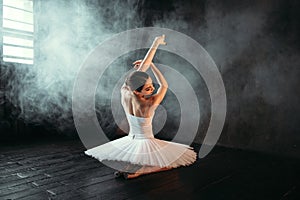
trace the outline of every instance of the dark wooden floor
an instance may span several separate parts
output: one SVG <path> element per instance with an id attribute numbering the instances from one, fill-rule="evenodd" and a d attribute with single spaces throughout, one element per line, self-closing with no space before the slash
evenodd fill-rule
<path id="1" fill-rule="evenodd" d="M 96 160 L 82 154 L 85 149 L 79 141 L 50 141 L 37 143 L 9 146 L 1 146 L 0 165 L 0 199 L 73 199 L 152 199 L 239 199 L 299 199 L 299 192 L 300 168 L 299 160 L 288 158 L 284 158 L 237 150 L 222 148 L 215 148 L 206 158 L 199 160 L 191 166 L 143 176 L 133 180 L 116 179 L 113 174 L 114 170 L 107 167 Z"/>

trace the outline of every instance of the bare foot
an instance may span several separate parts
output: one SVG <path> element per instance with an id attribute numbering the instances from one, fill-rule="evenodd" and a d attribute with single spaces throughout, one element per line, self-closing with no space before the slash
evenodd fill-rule
<path id="1" fill-rule="evenodd" d="M 123 177 L 126 179 L 132 179 L 137 177 L 143 174 L 139 173 L 123 173 Z"/>
<path id="2" fill-rule="evenodd" d="M 121 172 L 121 176 L 122 174 L 124 178 L 127 179 L 132 179 L 140 176 L 143 175 L 154 173 L 164 171 L 170 170 L 173 168 L 163 167 L 165 168 L 160 168 L 157 170 L 149 172 L 139 173 L 131 173 Z"/>
<path id="3" fill-rule="evenodd" d="M 156 171 L 153 172 L 158 172 L 165 171 L 173 169 L 169 167 L 163 167 L 165 168 L 161 168 Z"/>

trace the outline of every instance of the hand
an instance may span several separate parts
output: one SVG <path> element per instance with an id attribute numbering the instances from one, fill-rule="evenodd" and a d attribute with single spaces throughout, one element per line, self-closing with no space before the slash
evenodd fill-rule
<path id="1" fill-rule="evenodd" d="M 133 62 L 135 70 L 136 69 L 138 69 L 143 60 L 135 60 L 137 61 Z"/>
<path id="2" fill-rule="evenodd" d="M 162 44 L 162 45 L 166 45 L 167 43 L 163 40 L 165 40 L 165 35 L 164 34 L 161 36 L 159 36 L 155 38 L 154 42 L 159 45 Z"/>

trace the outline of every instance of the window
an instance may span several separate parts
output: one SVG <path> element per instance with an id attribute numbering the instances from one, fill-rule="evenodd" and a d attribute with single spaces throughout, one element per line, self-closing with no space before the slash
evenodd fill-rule
<path id="1" fill-rule="evenodd" d="M 34 49 L 33 36 L 34 32 L 33 9 L 33 0 L 3 0 L 3 15 L 2 26 L 3 55 L 3 61 L 6 62 L 22 63 L 27 64 L 33 64 L 34 58 Z"/>

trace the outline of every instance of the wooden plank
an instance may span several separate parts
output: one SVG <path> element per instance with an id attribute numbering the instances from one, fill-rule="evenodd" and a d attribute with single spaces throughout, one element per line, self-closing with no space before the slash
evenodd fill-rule
<path id="1" fill-rule="evenodd" d="M 292 161 L 293 162 L 282 162 L 282 160 L 275 160 L 276 158 L 271 159 L 273 160 L 266 160 L 264 158 L 256 156 L 251 158 L 252 160 L 247 167 L 241 170 L 236 170 L 234 174 L 228 179 L 224 180 L 204 189 L 200 190 L 201 195 L 199 194 L 200 198 L 221 198 L 220 195 L 235 199 L 241 198 L 241 199 L 245 198 L 254 199 L 260 198 L 269 199 L 281 199 L 278 197 L 283 197 L 286 192 L 291 188 L 299 183 L 300 174 L 297 172 L 300 166 Z M 213 192 L 216 190 L 220 192 L 217 194 Z M 262 197 L 257 195 L 262 194 Z"/>
<path id="2" fill-rule="evenodd" d="M 83 154 L 84 148 L 78 146 L 78 142 L 72 143 L 60 143 L 56 145 L 36 145 L 25 147 L 20 150 L 16 149 L 1 152 L 0 160 L 5 160 L 1 168 L 0 199 L 14 198 L 21 199 L 103 199 L 107 200 L 112 199 L 212 199 L 256 199 L 260 197 L 256 195 L 259 191 L 267 199 L 294 198 L 298 195 L 299 181 L 299 161 L 286 158 L 275 158 L 271 156 L 238 150 L 219 148 L 214 149 L 207 157 L 199 160 L 193 165 L 154 174 L 145 175 L 133 180 L 115 179 L 112 170 L 95 159 Z"/>
<path id="3" fill-rule="evenodd" d="M 33 182 L 36 183 L 36 188 L 28 187 L 21 187 L 21 191 L 17 192 L 14 190 L 13 189 L 13 193 L 8 195 L 5 193 L 1 193 L 0 197 L 6 197 L 13 198 L 20 197 L 20 195 L 24 194 L 24 196 L 32 195 L 35 194 L 40 193 L 41 189 L 46 189 L 50 191 L 51 191 L 52 195 L 56 195 L 56 191 L 54 189 L 52 192 L 52 188 L 65 188 L 62 186 L 66 186 L 66 184 L 60 182 L 60 180 L 64 180 L 64 178 L 70 178 L 66 176 L 68 176 L 73 175 L 78 177 L 79 176 L 82 174 L 86 173 L 86 171 L 84 170 L 90 171 L 91 167 L 90 167 L 86 169 L 83 167 L 81 167 L 80 173 L 77 171 L 76 171 L 72 173 L 63 173 L 63 175 L 51 177 L 45 182 L 45 178 L 43 183 L 42 183 L 38 181 Z M 22 186 L 24 185 L 23 183 Z"/>
<path id="4" fill-rule="evenodd" d="M 40 179 L 34 180 L 32 179 L 25 182 L 24 181 L 20 184 L 15 184 L 12 186 L 10 185 L 9 187 L 13 189 L 13 191 L 18 191 L 23 188 L 21 186 L 29 182 L 30 184 L 30 182 L 37 185 L 43 185 L 51 181 L 49 181 L 50 178 L 52 182 L 55 181 L 55 177 L 51 177 L 51 176 L 55 176 L 55 171 L 50 172 L 49 169 L 44 169 L 46 170 L 40 171 L 36 174 L 38 175 L 42 175 L 40 174 L 47 176 L 45 177 Z M 74 166 L 74 163 L 69 163 L 71 164 L 65 165 L 58 167 L 52 168 L 61 173 L 63 170 L 70 170 L 70 168 Z M 2 194 L 6 189 L 6 187 L 2 187 L 4 188 L 0 189 L 0 194 Z M 57 177 L 61 178 L 62 177 L 61 174 Z M 80 169 L 80 171 L 84 171 L 84 169 Z"/>
<path id="5" fill-rule="evenodd" d="M 35 162 L 19 162 L 17 163 L 13 166 L 8 167 L 1 171 L 0 174 L 1 177 L 6 177 L 7 175 L 11 175 L 11 174 L 20 172 L 29 171 L 36 169 L 46 167 L 44 166 L 50 167 L 48 166 L 56 165 L 60 163 L 63 163 L 68 161 L 73 160 L 79 157 L 83 157 L 83 155 L 75 154 L 75 155 L 67 157 L 66 156 L 62 158 L 53 158 L 55 157 L 45 159 L 41 159 Z"/>
<path id="6" fill-rule="evenodd" d="M 75 153 L 78 152 L 84 152 L 80 149 L 76 149 L 72 150 L 68 149 L 64 150 L 65 149 L 59 149 L 59 147 L 57 147 L 52 150 L 50 149 L 46 149 L 42 151 L 36 150 L 31 149 L 31 151 L 26 153 L 16 153 L 12 154 L 10 153 L 7 155 L 3 155 L 2 153 L 3 158 L 2 161 L 10 161 L 16 162 L 23 161 L 28 161 L 38 160 L 42 158 L 46 159 L 48 157 L 46 156 L 51 157 L 51 155 L 58 155 L 58 156 L 66 152 L 69 154 L 73 152 Z M 4 165 L 2 164 L 0 166 L 1 167 Z M 0 162 L 2 163 L 4 162 Z"/>
<path id="7" fill-rule="evenodd" d="M 108 180 L 113 180 L 114 178 L 113 174 L 111 172 L 110 174 L 99 177 L 98 178 L 91 181 L 92 182 L 87 181 L 87 182 L 83 184 L 78 183 L 75 185 L 68 185 L 68 187 L 66 188 L 57 188 L 57 195 L 53 198 L 56 199 L 67 199 L 65 198 L 73 199 L 77 199 L 84 194 L 85 198 L 88 198 L 89 196 L 96 197 L 97 195 L 97 193 L 92 193 L 88 191 L 82 189 L 82 187 L 88 187 L 95 184 L 95 182 L 100 183 L 102 183 Z M 72 193 L 75 191 L 76 191 L 80 193 Z M 90 195 L 87 195 L 88 194 Z"/>
<path id="8" fill-rule="evenodd" d="M 27 168 L 27 165 L 26 165 L 19 169 L 22 169 L 20 170 L 14 170 L 14 169 L 10 171 L 8 169 L 8 172 L 10 172 L 9 175 L 13 175 L 17 173 L 23 173 L 26 175 L 27 172 L 45 172 L 51 169 L 52 168 L 57 171 L 57 170 L 60 167 L 64 167 L 64 165 L 60 164 L 65 162 L 56 162 L 50 166 L 48 162 L 46 163 L 37 163 L 34 165 L 29 165 Z M 79 157 L 75 156 L 74 155 L 74 159 L 71 158 L 67 159 L 71 162 L 70 165 L 76 160 L 81 159 L 83 162 L 85 158 L 82 156 Z M 6 182 L 4 180 L 6 179 L 3 179 L 2 183 Z M 4 175 L 3 178 L 6 178 L 6 175 Z M 28 176 L 30 177 L 30 173 Z M 58 168 L 56 168 L 57 166 Z"/>
<path id="9" fill-rule="evenodd" d="M 11 193 L 12 194 L 2 195 L 1 193 L 1 198 L 6 199 L 18 199 L 18 198 L 30 196 L 36 194 L 41 193 L 41 191 L 46 191 L 50 189 L 48 188 L 54 187 L 63 186 L 63 184 L 55 182 L 50 185 L 34 187 L 30 188 L 17 192 Z"/>
<path id="10" fill-rule="evenodd" d="M 62 170 L 56 169 L 55 168 L 51 169 L 47 169 L 46 173 L 40 173 L 38 172 L 32 176 L 29 176 L 25 178 L 13 180 L 6 183 L 0 184 L 0 189 L 7 188 L 5 187 L 10 187 L 26 183 L 44 179 L 50 178 L 53 176 L 69 175 L 72 174 L 76 173 L 79 171 L 85 170 L 88 169 L 95 168 L 95 166 L 93 166 L 85 165 L 89 163 L 87 161 L 84 166 L 76 166 Z M 91 160 L 90 163 L 95 163 L 92 161 Z"/>

